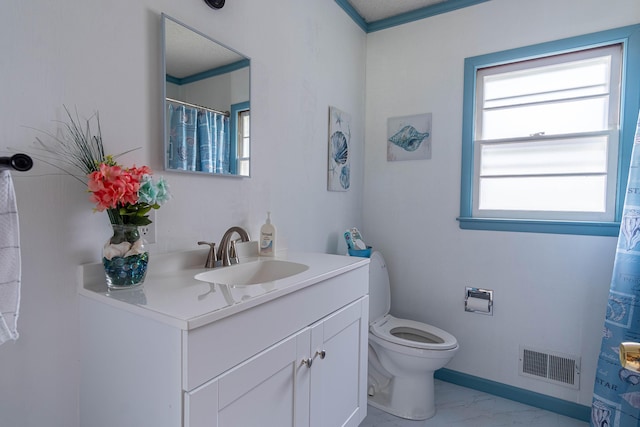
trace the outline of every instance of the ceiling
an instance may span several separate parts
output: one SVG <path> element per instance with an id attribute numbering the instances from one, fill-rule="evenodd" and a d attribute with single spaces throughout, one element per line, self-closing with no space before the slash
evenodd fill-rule
<path id="1" fill-rule="evenodd" d="M 406 23 L 470 6 L 491 0 L 335 0 L 360 27 L 367 32 L 372 32 Z"/>
<path id="2" fill-rule="evenodd" d="M 223 67 L 227 67 L 245 62 L 246 58 L 207 37 L 169 17 L 164 15 L 164 49 L 166 73 L 175 83 L 181 79 L 196 79 L 200 73 L 211 73 L 215 70 L 223 71 Z M 231 71 L 227 69 L 225 72 Z"/>
<path id="3" fill-rule="evenodd" d="M 365 21 L 369 23 L 419 9 L 447 1 L 448 0 L 347 0 Z"/>

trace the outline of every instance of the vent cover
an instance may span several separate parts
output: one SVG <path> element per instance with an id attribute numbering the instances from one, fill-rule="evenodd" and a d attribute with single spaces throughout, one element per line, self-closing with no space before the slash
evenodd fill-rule
<path id="1" fill-rule="evenodd" d="M 579 389 L 580 363 L 580 358 L 576 356 L 540 351 L 520 346 L 519 371 L 520 375 L 538 379 L 552 383 L 577 389 Z"/>

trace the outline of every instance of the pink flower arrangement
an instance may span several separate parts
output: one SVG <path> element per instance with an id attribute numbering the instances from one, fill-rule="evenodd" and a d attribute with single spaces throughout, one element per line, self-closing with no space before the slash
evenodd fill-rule
<path id="1" fill-rule="evenodd" d="M 152 171 L 148 166 L 124 168 L 116 163 L 113 155 L 106 155 L 103 146 L 98 113 L 86 121 L 86 126 L 82 126 L 76 111 L 76 118 L 73 117 L 68 109 L 64 107 L 69 119 L 68 123 L 64 123 L 64 129 L 60 136 L 43 132 L 54 140 L 53 144 L 47 144 L 37 138 L 40 148 L 49 156 L 39 159 L 53 166 L 84 182 L 75 172 L 80 171 L 87 180 L 86 184 L 91 195 L 91 201 L 96 204 L 95 211 L 103 212 L 107 210 L 111 224 L 142 226 L 150 224 L 148 214 L 151 209 L 157 209 L 170 198 L 167 183 L 162 177 L 155 182 Z M 91 131 L 91 122 L 94 117 L 97 123 L 97 133 Z M 53 163 L 51 159 L 59 161 Z"/>
<path id="2" fill-rule="evenodd" d="M 166 181 L 161 177 L 157 182 L 152 179 L 153 172 L 148 166 L 124 168 L 116 164 L 111 156 L 106 156 L 105 161 L 99 164 L 98 169 L 88 174 L 88 189 L 91 193 L 90 200 L 97 205 L 95 210 L 101 212 L 107 210 L 112 224 L 148 225 L 152 222 L 148 218 L 148 212 L 152 209 L 158 209 L 169 197 Z"/>

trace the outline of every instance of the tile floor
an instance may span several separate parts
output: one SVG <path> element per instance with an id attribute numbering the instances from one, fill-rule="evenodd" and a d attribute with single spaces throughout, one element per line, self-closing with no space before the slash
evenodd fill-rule
<path id="1" fill-rule="evenodd" d="M 420 421 L 412 421 L 399 418 L 369 406 L 367 416 L 359 427 L 492 427 L 515 426 L 542 427 L 587 427 L 588 423 L 516 402 L 442 381 L 435 380 L 436 404 L 436 415 L 428 420 Z"/>

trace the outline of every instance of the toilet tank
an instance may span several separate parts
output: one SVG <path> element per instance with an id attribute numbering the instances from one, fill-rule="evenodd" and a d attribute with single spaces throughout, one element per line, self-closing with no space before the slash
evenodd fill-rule
<path id="1" fill-rule="evenodd" d="M 372 322 L 380 318 L 388 313 L 390 309 L 390 286 L 389 277 L 385 261 L 380 252 L 375 251 L 370 255 L 369 274 L 369 321 Z"/>

